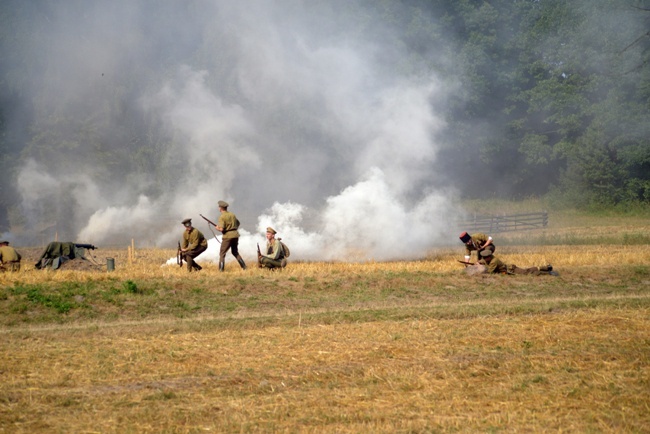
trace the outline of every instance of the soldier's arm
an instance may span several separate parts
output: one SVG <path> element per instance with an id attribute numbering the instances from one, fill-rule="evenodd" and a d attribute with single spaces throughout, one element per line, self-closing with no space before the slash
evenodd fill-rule
<path id="1" fill-rule="evenodd" d="M 215 227 L 218 231 L 223 232 L 226 224 L 225 223 L 223 216 L 221 215 L 218 220 L 217 224 Z"/>

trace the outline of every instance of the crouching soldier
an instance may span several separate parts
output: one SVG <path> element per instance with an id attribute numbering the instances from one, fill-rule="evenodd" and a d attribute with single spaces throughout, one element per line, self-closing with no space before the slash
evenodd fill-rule
<path id="1" fill-rule="evenodd" d="M 186 227 L 182 237 L 181 254 L 187 265 L 188 272 L 192 272 L 192 270 L 200 271 L 203 268 L 193 260 L 206 250 L 207 250 L 208 244 L 203 234 L 197 229 L 192 226 L 191 219 L 188 218 L 180 222 Z"/>
<path id="2" fill-rule="evenodd" d="M 22 257 L 13 247 L 9 246 L 9 241 L 0 241 L 0 271 L 2 272 L 7 271 L 16 272 L 20 270 L 20 264 Z"/>
<path id="3" fill-rule="evenodd" d="M 481 253 L 486 250 L 490 251 L 494 254 L 496 247 L 493 242 L 492 237 L 482 233 L 475 233 L 471 235 L 466 232 L 461 233 L 459 239 L 465 244 L 465 254 L 464 258 L 466 263 L 470 262 L 472 252 L 477 251 L 477 260 L 481 260 Z"/>
<path id="4" fill-rule="evenodd" d="M 548 265 L 540 267 L 534 267 L 522 268 L 512 264 L 506 264 L 494 256 L 492 252 L 488 250 L 483 250 L 480 255 L 481 259 L 477 263 L 486 267 L 486 272 L 490 274 L 492 273 L 497 274 L 497 273 L 504 274 L 527 274 L 539 276 L 540 275 L 553 275 L 557 277 L 558 273 L 554 271 L 552 265 Z"/>
<path id="5" fill-rule="evenodd" d="M 277 233 L 273 228 L 269 227 L 266 230 L 266 237 L 267 241 L 266 246 L 266 254 L 262 254 L 258 249 L 258 257 L 259 267 L 272 269 L 277 268 L 282 268 L 286 267 L 288 254 L 285 251 L 285 246 L 281 243 L 280 239 L 276 239 L 275 236 Z"/>

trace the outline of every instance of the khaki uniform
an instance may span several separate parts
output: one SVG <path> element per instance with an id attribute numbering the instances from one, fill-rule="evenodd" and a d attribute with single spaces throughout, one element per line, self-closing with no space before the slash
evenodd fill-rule
<path id="1" fill-rule="evenodd" d="M 203 234 L 197 228 L 193 228 L 189 231 L 184 231 L 182 238 L 181 249 L 187 249 L 187 251 L 182 253 L 183 257 L 187 264 L 187 268 L 190 273 L 193 269 L 200 270 L 203 268 L 193 260 L 207 249 L 208 243 Z"/>
<path id="2" fill-rule="evenodd" d="M 233 256 L 236 258 L 242 269 L 246 269 L 246 266 L 238 251 L 239 234 L 238 230 L 240 223 L 235 214 L 226 210 L 221 212 L 217 225 L 218 227 L 222 228 L 222 234 L 223 234 L 221 243 L 219 265 L 220 271 L 223 271 L 225 263 L 225 258 L 228 251 L 230 250 Z"/>
<path id="3" fill-rule="evenodd" d="M 486 266 L 487 272 L 491 274 L 495 273 L 508 274 L 507 265 L 497 258 L 493 256 L 489 262 L 484 258 L 479 260 L 477 263 Z"/>
<path id="4" fill-rule="evenodd" d="M 285 259 L 285 254 L 281 244 L 279 240 L 275 239 L 266 242 L 266 250 L 267 254 L 263 254 L 260 259 L 260 263 L 261 267 L 266 268 L 282 268 L 287 265 L 285 260 L 283 263 L 283 259 Z"/>
<path id="5" fill-rule="evenodd" d="M 502 274 L 507 274 L 511 275 L 516 274 L 527 274 L 534 275 L 551 274 L 551 270 L 549 270 L 549 266 L 521 268 L 513 264 L 506 264 L 492 255 L 491 261 L 484 258 L 478 261 L 478 263 L 487 267 L 487 273 Z"/>
<path id="6" fill-rule="evenodd" d="M 0 271 L 7 271 L 16 272 L 20 270 L 20 262 L 22 258 L 20 254 L 12 247 L 8 245 L 2 245 L 0 248 Z"/>
<path id="7" fill-rule="evenodd" d="M 482 233 L 476 233 L 471 235 L 471 241 L 469 244 L 465 244 L 466 256 L 471 256 L 471 251 L 476 251 L 479 259 L 481 258 L 480 253 L 484 250 L 490 250 L 493 254 L 496 248 L 493 242 L 484 249 L 481 249 L 480 246 L 482 246 L 487 242 L 489 238 L 486 234 Z"/>
<path id="8" fill-rule="evenodd" d="M 239 238 L 240 234 L 239 234 L 238 230 L 240 223 L 236 216 L 232 213 L 228 211 L 223 211 L 220 216 L 217 225 L 223 229 L 223 235 L 222 239 L 226 239 Z"/>

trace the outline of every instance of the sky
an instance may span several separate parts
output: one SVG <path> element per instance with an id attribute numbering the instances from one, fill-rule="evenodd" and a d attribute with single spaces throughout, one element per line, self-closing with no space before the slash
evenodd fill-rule
<path id="1" fill-rule="evenodd" d="M 434 170 L 439 143 L 437 137 L 447 126 L 436 108 L 443 106 L 457 83 L 443 82 L 432 71 L 401 67 L 409 63 L 409 51 L 403 49 L 401 27 L 381 22 L 376 10 L 361 2 L 313 1 L 213 1 L 163 2 L 138 0 L 109 2 L 61 1 L 22 6 L 25 19 L 32 21 L 33 34 L 22 52 L 8 58 L 33 65 L 30 75 L 21 79 L 27 96 L 38 101 L 31 115 L 34 126 L 53 125 L 52 136 L 67 146 L 48 157 L 36 153 L 17 169 L 15 181 L 27 221 L 24 233 L 3 235 L 32 246 L 59 238 L 102 246 L 136 245 L 174 248 L 184 229 L 180 222 L 187 217 L 212 241 L 202 260 L 216 262 L 218 245 L 200 214 L 218 221 L 218 200 L 225 200 L 242 222 L 240 248 L 245 260 L 254 257 L 257 243 L 264 243 L 265 227 L 272 226 L 290 247 L 294 259 L 358 261 L 422 258 L 435 245 L 458 241 L 454 220 L 459 214 L 454 190 L 436 184 Z M 100 158 L 103 149 L 131 151 L 127 165 Z M 351 14 L 365 13 L 372 24 L 360 30 Z M 49 207 L 58 207 L 57 221 L 42 221 Z M 48 137 L 38 137 L 39 144 L 47 143 Z M 430 52 L 445 62 L 443 53 Z"/>

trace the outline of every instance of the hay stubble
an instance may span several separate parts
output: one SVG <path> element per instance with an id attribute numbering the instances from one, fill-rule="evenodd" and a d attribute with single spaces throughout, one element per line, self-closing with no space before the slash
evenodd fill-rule
<path id="1" fill-rule="evenodd" d="M 158 265 L 169 257 L 169 251 L 139 252 L 136 262 L 113 272 L 24 273 L 19 276 L 2 276 L 4 321 L 0 331 L 0 432 L 469 432 L 502 431 L 645 432 L 650 424 L 650 305 L 648 257 L 650 246 L 622 246 L 546 246 L 535 250 L 514 246 L 503 248 L 502 257 L 523 266 L 552 262 L 561 273 L 560 278 L 519 276 L 464 276 L 455 261 L 458 251 L 439 251 L 420 261 L 364 264 L 295 263 L 279 274 L 230 266 L 225 274 L 208 265 L 204 272 L 190 275 L 175 267 L 161 269 Z M 51 286 L 85 291 L 85 300 L 63 315 L 51 314 L 51 307 L 26 303 L 26 311 L 11 311 L 25 294 L 13 290 L 17 284 L 27 288 Z M 127 279 L 143 292 L 123 293 Z"/>

